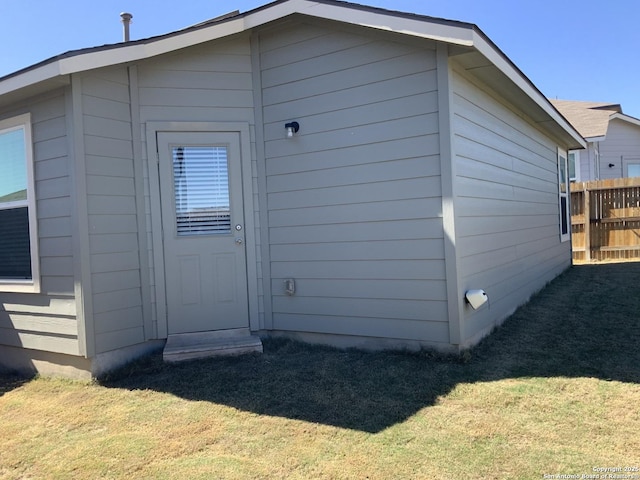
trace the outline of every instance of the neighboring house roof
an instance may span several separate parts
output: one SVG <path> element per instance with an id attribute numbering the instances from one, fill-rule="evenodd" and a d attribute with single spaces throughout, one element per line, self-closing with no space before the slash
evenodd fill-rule
<path id="1" fill-rule="evenodd" d="M 622 109 L 620 104 L 615 104 L 598 102 L 561 100 L 549 100 L 560 112 L 578 131 L 582 136 L 589 140 L 594 141 L 604 140 L 608 130 L 609 122 L 614 119 L 619 119 L 640 126 L 640 120 L 622 113 Z"/>
<path id="2" fill-rule="evenodd" d="M 621 113 L 615 113 L 611 115 L 610 120 L 617 119 L 619 119 L 634 125 L 639 126 L 640 126 L 640 119 Z"/>
<path id="3" fill-rule="evenodd" d="M 484 33 L 474 24 L 388 10 L 335 0 L 279 0 L 244 13 L 232 13 L 168 34 L 140 40 L 72 51 L 62 54 L 0 78 L 0 104 L 7 103 L 69 83 L 71 74 L 108 66 L 141 60 L 242 32 L 291 15 L 298 14 L 448 43 L 456 51 L 451 51 L 465 68 L 473 69 L 475 75 L 493 85 L 507 99 L 526 111 L 532 121 L 555 134 L 573 148 L 583 148 L 587 145 L 576 129 L 555 109 L 538 89 Z"/>

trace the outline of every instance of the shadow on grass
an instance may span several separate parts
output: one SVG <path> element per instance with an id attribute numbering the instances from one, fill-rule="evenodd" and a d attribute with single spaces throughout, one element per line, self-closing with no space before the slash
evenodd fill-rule
<path id="1" fill-rule="evenodd" d="M 0 371 L 0 397 L 9 392 L 29 382 L 33 377 L 28 377 L 17 373 L 4 371 Z"/>
<path id="2" fill-rule="evenodd" d="M 104 386 L 132 389 L 149 389 L 173 394 L 186 399 L 213 402 L 256 413 L 302 420 L 369 432 L 378 432 L 411 416 L 424 407 L 434 405 L 439 396 L 448 394 L 460 382 L 474 382 L 523 377 L 593 377 L 605 380 L 640 383 L 640 296 L 638 290 L 640 263 L 573 267 L 543 290 L 528 304 L 520 309 L 495 332 L 463 357 L 426 353 L 344 351 L 276 339 L 266 341 L 264 355 L 202 360 L 177 364 L 163 364 L 159 355 L 146 358 L 102 380 Z"/>

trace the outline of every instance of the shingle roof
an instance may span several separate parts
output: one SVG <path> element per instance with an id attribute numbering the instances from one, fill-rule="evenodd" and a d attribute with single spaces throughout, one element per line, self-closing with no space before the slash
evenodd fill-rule
<path id="1" fill-rule="evenodd" d="M 554 106 L 578 131 L 585 138 L 606 136 L 609 122 L 611 115 L 622 112 L 621 106 L 617 104 L 598 102 L 575 101 L 563 100 L 555 100 L 551 99 L 550 101 Z"/>

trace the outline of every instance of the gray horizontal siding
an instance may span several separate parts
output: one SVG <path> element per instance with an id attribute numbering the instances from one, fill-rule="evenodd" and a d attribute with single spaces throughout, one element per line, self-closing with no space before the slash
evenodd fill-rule
<path id="1" fill-rule="evenodd" d="M 444 342 L 448 340 L 438 128 L 435 53 L 427 42 L 423 50 L 381 37 L 369 37 L 358 31 L 333 30 L 322 24 L 287 25 L 260 35 L 260 60 L 262 84 L 273 320 L 273 329 Z M 284 139 L 284 123 L 294 119 L 300 123 L 300 131 L 294 139 Z M 296 295 L 291 297 L 284 294 L 284 279 L 296 278 Z"/>
<path id="2" fill-rule="evenodd" d="M 601 179 L 618 178 L 626 176 L 625 166 L 623 159 L 629 157 L 640 158 L 640 126 L 633 125 L 620 119 L 614 119 L 609 122 L 606 139 L 599 144 L 600 150 L 600 167 Z M 613 167 L 608 166 L 613 163 Z"/>
<path id="3" fill-rule="evenodd" d="M 37 208 L 41 281 L 41 292 L 37 294 L 0 293 L 0 344 L 70 354 L 79 354 L 73 264 L 70 185 L 65 97 L 63 90 L 24 103 L 5 113 L 0 113 L 0 119 L 27 112 L 31 113 L 35 174 L 36 204 Z"/>
<path id="4" fill-rule="evenodd" d="M 438 339 L 448 338 L 448 322 L 430 322 L 423 320 L 416 321 L 394 318 L 382 318 L 360 317 L 352 314 L 345 316 L 311 315 L 303 315 L 295 313 L 279 313 L 277 317 L 277 330 L 313 333 L 322 333 L 336 335 L 347 335 L 375 337 L 434 343 L 444 343 L 444 340 L 438 342 Z"/>
<path id="5" fill-rule="evenodd" d="M 439 301 L 446 296 L 446 289 L 441 279 L 428 280 L 390 279 L 392 280 L 380 279 L 361 280 L 354 282 L 348 278 L 344 279 L 330 278 L 307 279 L 297 286 L 298 294 L 303 297 L 340 298 L 365 299 L 369 298 L 399 300 Z M 280 291 L 283 287 L 282 281 L 273 278 L 271 287 L 273 291 Z"/>
<path id="6" fill-rule="evenodd" d="M 579 157 L 579 163 L 576 167 L 579 171 L 580 176 L 579 181 L 585 181 L 596 180 L 597 175 L 596 154 L 596 144 L 589 142 L 588 141 L 586 149 L 575 152 Z"/>
<path id="7" fill-rule="evenodd" d="M 137 215 L 128 77 L 127 68 L 117 67 L 93 72 L 82 78 L 82 102 L 87 196 L 86 201 L 88 217 L 92 300 L 96 353 L 112 350 L 144 341 Z"/>
<path id="8" fill-rule="evenodd" d="M 253 102 L 251 54 L 248 38 L 221 41 L 192 48 L 175 54 L 165 55 L 139 64 L 139 97 L 141 112 L 141 120 L 166 121 L 248 121 L 253 119 Z"/>
<path id="9" fill-rule="evenodd" d="M 457 246 L 463 289 L 482 288 L 488 293 L 491 308 L 474 312 L 468 307 L 464 338 L 468 339 L 490 327 L 497 320 L 502 319 L 570 264 L 570 242 L 560 243 L 558 195 L 557 145 L 529 123 L 522 116 L 498 101 L 480 86 L 456 71 L 453 76 L 453 120 L 456 181 Z"/>

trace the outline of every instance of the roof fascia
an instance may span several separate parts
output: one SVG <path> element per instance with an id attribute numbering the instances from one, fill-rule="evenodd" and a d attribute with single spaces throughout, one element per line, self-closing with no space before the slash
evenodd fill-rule
<path id="1" fill-rule="evenodd" d="M 585 140 L 536 87 L 480 29 L 473 24 L 415 16 L 347 4 L 346 7 L 327 0 L 303 1 L 306 8 L 298 10 L 299 13 L 361 26 L 419 37 L 461 46 L 473 47 L 489 60 L 527 95 L 582 148 L 586 148 Z"/>
<path id="2" fill-rule="evenodd" d="M 473 47 L 490 61 L 528 96 L 578 144 L 585 148 L 586 144 L 582 137 L 533 84 L 484 33 L 473 24 L 420 16 L 331 0 L 279 0 L 256 9 L 209 25 L 198 26 L 163 36 L 119 46 L 93 49 L 55 59 L 0 81 L 0 95 L 5 94 L 56 77 L 117 64 L 137 61 L 242 32 L 296 13 L 386 31 L 394 32 L 460 46 Z"/>
<path id="3" fill-rule="evenodd" d="M 239 33 L 245 30 L 243 17 L 226 21 L 208 28 L 198 29 L 144 43 L 140 43 L 128 46 L 127 45 L 117 48 L 96 51 L 70 57 L 59 60 L 61 74 L 70 74 L 111 65 L 141 60 L 184 48 L 201 43 Z"/>
<path id="4" fill-rule="evenodd" d="M 88 70 L 141 60 L 208 41 L 239 33 L 245 30 L 245 19 L 242 15 L 212 25 L 167 35 L 121 45 L 91 48 L 84 52 L 64 54 L 59 57 L 28 68 L 14 75 L 9 76 L 0 82 L 0 96 L 8 93 L 55 77 L 77 73 Z"/>
<path id="5" fill-rule="evenodd" d="M 315 1 L 311 0 L 280 0 L 237 16 L 208 25 L 204 25 L 162 36 L 120 45 L 101 47 L 66 54 L 32 67 L 0 81 L 0 95 L 62 75 L 67 75 L 112 65 L 137 61 L 242 32 L 296 13 L 394 32 L 465 46 L 472 46 L 472 25 L 453 21 L 443 21 L 425 22 L 425 17 L 397 14 L 379 9 L 357 8 L 347 3 Z"/>
<path id="6" fill-rule="evenodd" d="M 483 33 L 477 27 L 474 31 L 474 37 L 473 46 L 484 56 L 488 59 L 503 73 L 534 101 L 540 108 L 570 135 L 573 140 L 583 148 L 587 148 L 585 140 L 577 131 L 558 111 L 550 102 L 514 63 Z"/>
<path id="7" fill-rule="evenodd" d="M 26 71 L 20 75 L 10 77 L 1 82 L 0 83 L 0 96 L 12 92 L 28 86 L 34 85 L 63 75 L 60 70 L 60 66 L 58 62 L 51 63 L 48 63 L 38 68 Z"/>
<path id="8" fill-rule="evenodd" d="M 473 38 L 472 34 L 474 25 L 467 23 L 433 18 L 390 11 L 361 5 L 321 0 L 312 1 L 308 0 L 292 0 L 292 3 L 300 4 L 296 12 L 306 15 L 371 28 L 454 44 L 468 47 L 473 46 Z"/>
<path id="9" fill-rule="evenodd" d="M 632 124 L 638 126 L 640 126 L 640 119 L 624 114 L 620 113 L 615 113 L 610 116 L 610 121 L 614 119 L 618 119 Z"/>

